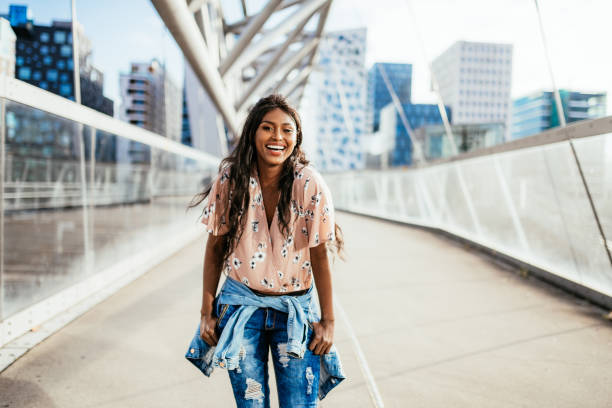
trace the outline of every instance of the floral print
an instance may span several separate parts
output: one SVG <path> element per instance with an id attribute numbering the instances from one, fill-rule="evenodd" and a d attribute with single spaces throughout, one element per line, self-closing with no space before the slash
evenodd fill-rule
<path id="1" fill-rule="evenodd" d="M 333 203 L 327 186 L 320 174 L 312 166 L 300 166 L 295 169 L 290 205 L 289 235 L 284 237 L 276 220 L 268 228 L 261 188 L 256 170 L 252 174 L 249 180 L 249 189 L 250 201 L 244 211 L 248 212 L 246 226 L 240 241 L 224 267 L 224 271 L 231 278 L 262 292 L 281 293 L 290 292 L 309 288 L 312 283 L 312 265 L 310 261 L 310 248 L 335 239 Z M 225 169 L 217 177 L 213 183 L 201 222 L 206 226 L 206 231 L 214 235 L 224 235 L 229 231 L 227 220 L 232 191 L 229 181 L 229 170 Z"/>

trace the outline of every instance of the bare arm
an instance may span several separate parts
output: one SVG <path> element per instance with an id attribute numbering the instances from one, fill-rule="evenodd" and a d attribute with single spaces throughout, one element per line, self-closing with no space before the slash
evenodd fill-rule
<path id="1" fill-rule="evenodd" d="M 332 285 L 331 272 L 325 242 L 319 245 L 310 249 L 310 253 L 314 279 L 318 294 L 319 301 L 321 308 L 321 321 L 317 323 L 313 323 L 314 333 L 314 337 L 308 348 L 316 354 L 321 355 L 328 353 L 333 343 L 333 337 L 335 318 L 334 319 Z"/>
<path id="2" fill-rule="evenodd" d="M 212 346 L 216 345 L 218 340 L 215 329 L 217 318 L 213 316 L 213 303 L 220 278 L 221 269 L 220 248 L 223 240 L 223 236 L 215 236 L 210 234 L 207 240 L 205 254 L 203 272 L 203 285 L 201 314 L 200 335 L 205 342 Z"/>

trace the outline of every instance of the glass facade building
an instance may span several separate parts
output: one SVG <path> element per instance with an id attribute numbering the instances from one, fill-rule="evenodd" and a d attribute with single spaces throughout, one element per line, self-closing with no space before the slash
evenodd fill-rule
<path id="1" fill-rule="evenodd" d="M 412 69 L 412 64 L 388 63 L 375 63 L 370 69 L 368 73 L 368 79 L 367 102 L 368 106 L 367 117 L 367 127 L 370 132 L 375 132 L 379 130 L 380 124 L 380 110 L 393 101 L 381 73 L 381 68 L 384 70 L 394 91 L 402 104 L 411 102 L 411 97 Z"/>
<path id="2" fill-rule="evenodd" d="M 518 139 L 539 133 L 545 130 L 559 126 L 559 121 L 554 93 L 550 91 L 540 91 L 514 100 L 513 104 L 512 127 L 512 139 Z M 559 91 L 566 123 L 587 119 L 592 119 L 605 116 L 606 112 L 607 98 L 606 93 L 583 93 L 563 89 Z"/>
<path id="3" fill-rule="evenodd" d="M 381 110 L 381 128 L 390 129 L 394 134 L 394 146 L 390 153 L 390 164 L 393 166 L 408 166 L 413 164 L 413 144 L 399 114 L 392 103 L 391 103 Z M 402 107 L 411 129 L 416 129 L 428 125 L 443 124 L 437 104 L 418 104 L 404 103 Z M 446 107 L 446 112 L 450 121 L 451 118 L 451 112 L 450 108 Z"/>

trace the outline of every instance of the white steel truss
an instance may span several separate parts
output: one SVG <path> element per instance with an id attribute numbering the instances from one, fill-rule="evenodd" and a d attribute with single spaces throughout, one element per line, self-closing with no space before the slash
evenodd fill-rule
<path id="1" fill-rule="evenodd" d="M 246 1 L 239 2 L 243 17 L 240 21 L 228 24 L 224 16 L 224 8 L 227 4 L 218 0 L 150 0 L 181 49 L 187 61 L 205 89 L 233 135 L 239 135 L 239 125 L 251 105 L 259 98 L 271 92 L 283 92 L 294 105 L 298 105 L 316 60 L 317 52 L 332 0 L 269 0 L 257 14 L 249 15 Z"/>

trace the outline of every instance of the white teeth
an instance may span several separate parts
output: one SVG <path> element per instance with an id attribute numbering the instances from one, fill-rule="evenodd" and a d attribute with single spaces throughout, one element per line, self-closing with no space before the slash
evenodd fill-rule
<path id="1" fill-rule="evenodd" d="M 285 147 L 281 146 L 270 145 L 266 145 L 266 147 L 272 150 L 276 150 L 281 151 L 285 149 Z"/>

